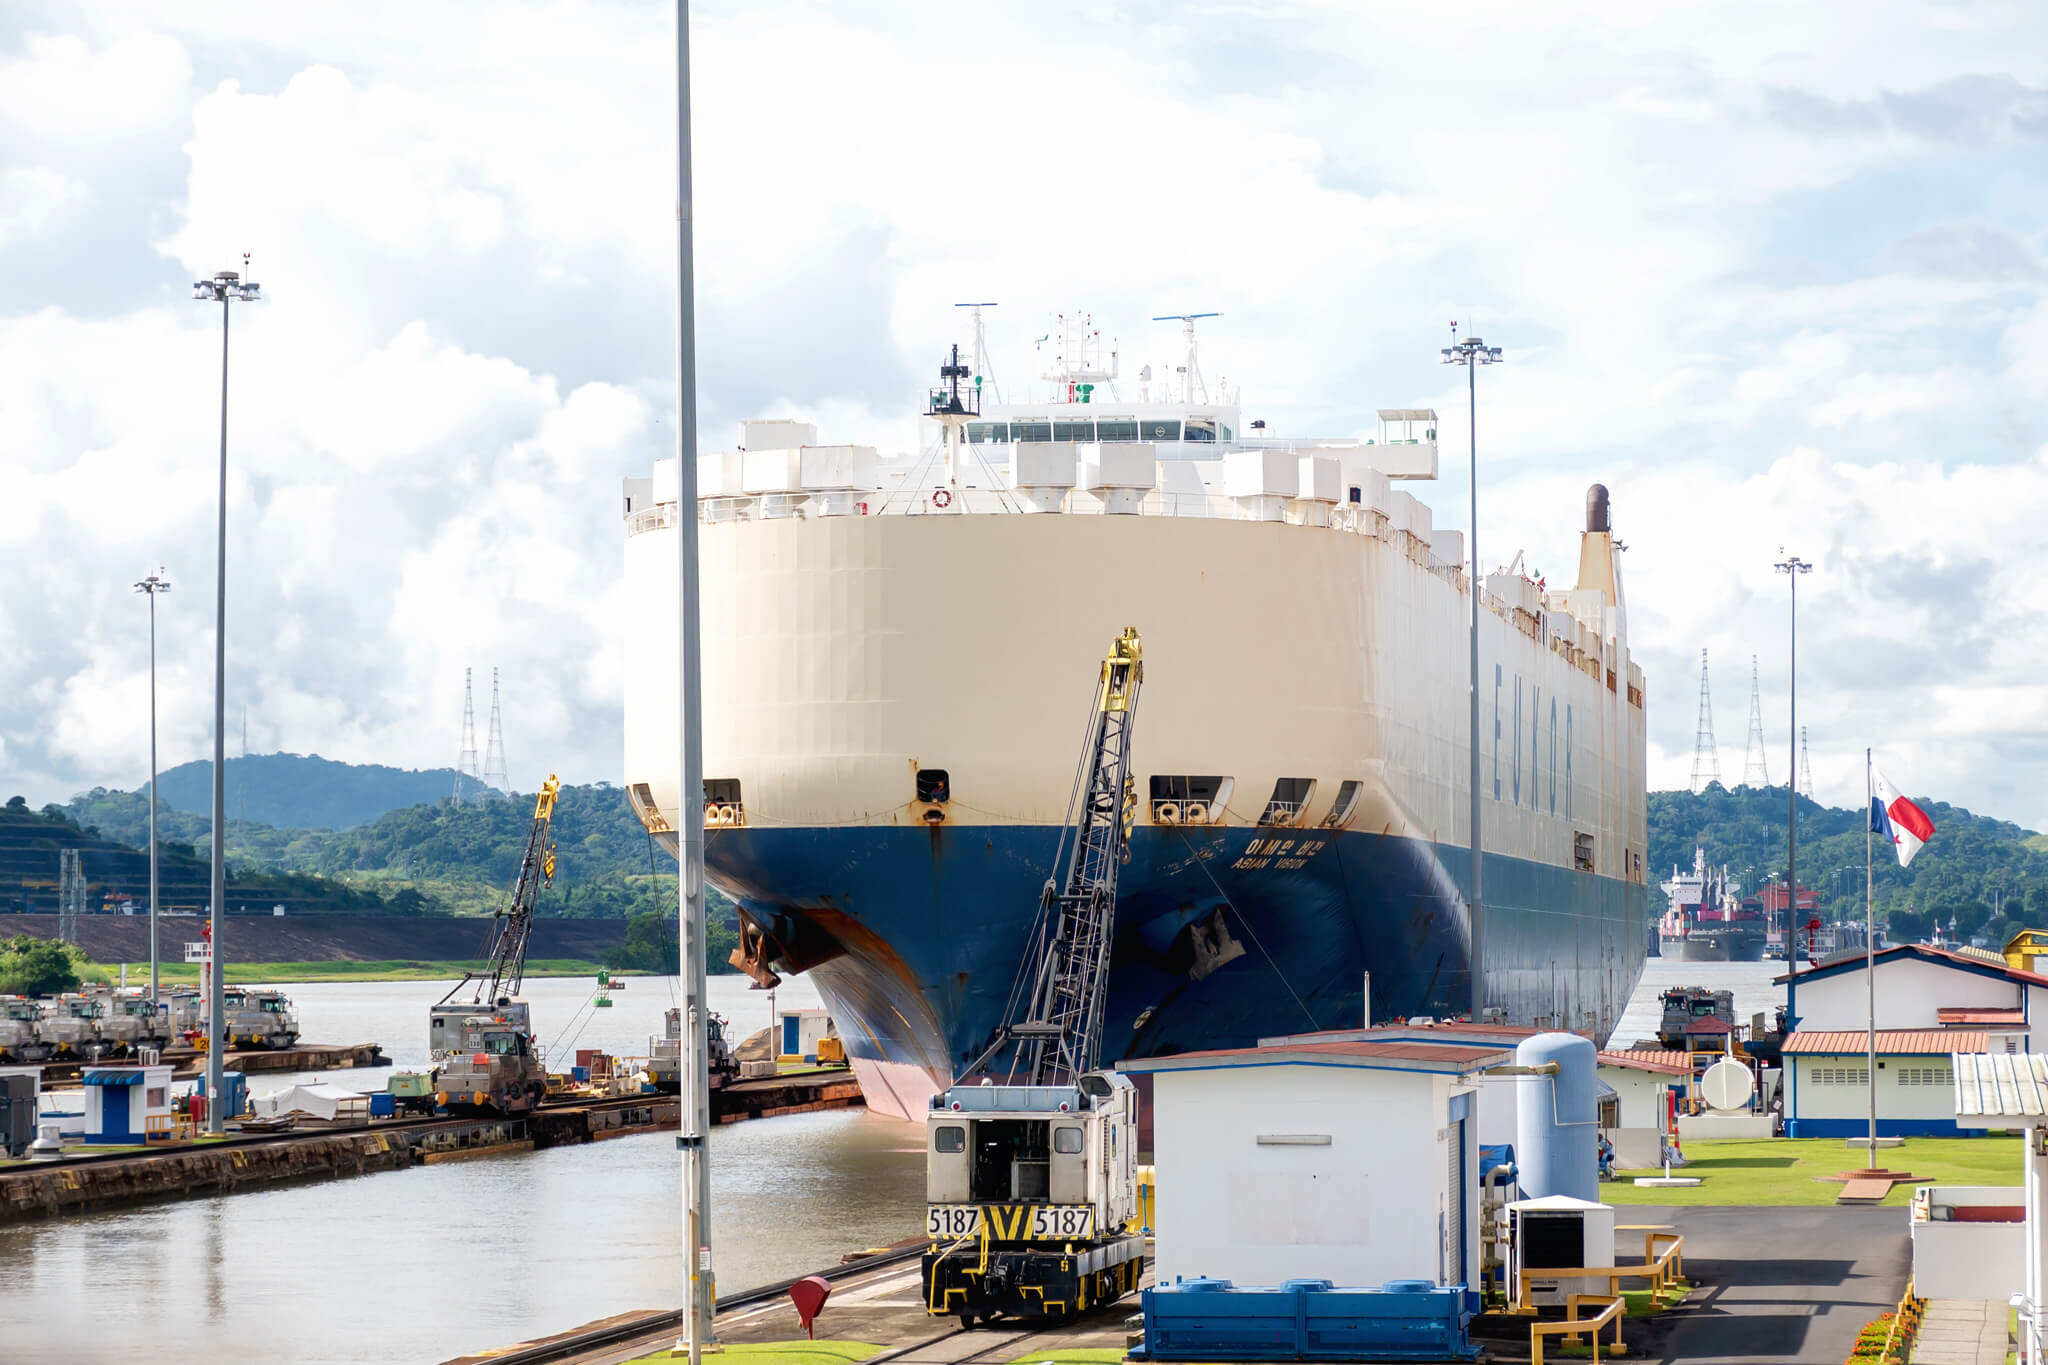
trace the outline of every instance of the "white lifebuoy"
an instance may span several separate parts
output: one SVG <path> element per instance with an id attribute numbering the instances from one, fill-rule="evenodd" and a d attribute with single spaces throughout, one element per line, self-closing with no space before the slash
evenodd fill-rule
<path id="1" fill-rule="evenodd" d="M 934 491 L 932 501 L 935 507 L 943 509 L 951 505 L 952 499 L 952 494 L 950 490 L 945 488 L 941 488 Z"/>
<path id="2" fill-rule="evenodd" d="M 1169 826 L 1176 825 L 1181 821 L 1180 808 L 1173 802 L 1163 802 L 1156 805 L 1154 811 L 1154 819 L 1156 823 Z"/>
<path id="3" fill-rule="evenodd" d="M 1273 812 L 1270 822 L 1275 827 L 1287 827 L 1293 825 L 1295 818 L 1294 812 L 1286 809 L 1278 809 Z"/>
<path id="4" fill-rule="evenodd" d="M 725 825 L 737 825 L 741 823 L 741 808 L 736 805 L 729 804 L 720 806 L 720 818 L 719 823 Z"/>
<path id="5" fill-rule="evenodd" d="M 1205 802 L 1191 802 L 1183 809 L 1183 816 L 1187 824 L 1205 824 L 1209 822 L 1209 808 Z"/>

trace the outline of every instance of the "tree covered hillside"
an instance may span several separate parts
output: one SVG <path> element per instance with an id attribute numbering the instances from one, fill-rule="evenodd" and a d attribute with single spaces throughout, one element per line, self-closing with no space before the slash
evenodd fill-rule
<path id="1" fill-rule="evenodd" d="M 1889 846 L 1877 845 L 1873 856 L 1875 905 L 1895 938 L 1919 939 L 1938 917 L 1944 928 L 1953 915 L 1960 934 L 2003 942 L 2016 927 L 2048 927 L 2048 852 L 2035 832 L 1929 798 L 1914 796 L 1938 830 L 1908 869 L 1900 869 Z M 1747 890 L 1786 870 L 1786 788 L 1727 790 L 1717 785 L 1698 795 L 1683 791 L 1649 793 L 1649 869 L 1652 886 L 1669 878 L 1673 867 L 1691 868 L 1695 847 L 1704 849 L 1709 865 L 1727 867 Z M 1802 798 L 1799 802 L 1798 872 L 1801 884 L 1819 891 L 1825 919 L 1862 915 L 1865 812 L 1821 806 Z"/>
<path id="2" fill-rule="evenodd" d="M 224 772 L 224 804 L 229 817 L 282 828 L 343 830 L 369 822 L 388 811 L 442 800 L 454 793 L 457 774 L 451 769 L 413 770 L 339 762 L 312 755 L 278 753 L 228 758 Z M 157 781 L 164 806 L 204 817 L 212 810 L 212 766 L 210 760 L 197 760 L 162 771 Z"/>

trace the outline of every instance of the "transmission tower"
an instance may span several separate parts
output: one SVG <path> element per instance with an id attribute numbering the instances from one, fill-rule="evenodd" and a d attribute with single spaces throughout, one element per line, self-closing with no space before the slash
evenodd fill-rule
<path id="1" fill-rule="evenodd" d="M 1718 754 L 1712 726 L 1708 668 L 1708 651 L 1702 648 L 1702 657 L 1700 698 L 1695 757 L 1690 787 L 1695 794 L 1702 792 L 1707 786 L 1720 783 Z"/>
<path id="2" fill-rule="evenodd" d="M 503 741 L 499 689 L 499 669 L 493 666 L 492 687 L 487 744 L 481 781 L 496 795 L 509 795 L 510 789 Z"/>
<path id="3" fill-rule="evenodd" d="M 82 871 L 79 851 L 73 847 L 60 850 L 59 915 L 58 937 L 62 942 L 78 945 L 79 917 L 85 908 L 86 884 Z"/>
<path id="4" fill-rule="evenodd" d="M 1752 690 L 1746 758 L 1742 786 L 1759 789 L 1769 788 L 1762 724 L 1759 681 L 1756 656 L 1752 655 Z"/>
<path id="5" fill-rule="evenodd" d="M 1801 754 L 1798 787 L 1799 794 L 1811 801 L 1816 801 L 1810 764 L 1810 754 L 1807 747 L 1807 735 L 1806 728 L 1802 726 L 1800 735 L 1801 743 Z"/>
<path id="6" fill-rule="evenodd" d="M 472 678 L 472 670 L 465 667 L 465 688 L 462 729 L 462 742 L 457 762 L 453 796 L 458 803 L 478 793 L 482 785 L 475 736 Z"/>

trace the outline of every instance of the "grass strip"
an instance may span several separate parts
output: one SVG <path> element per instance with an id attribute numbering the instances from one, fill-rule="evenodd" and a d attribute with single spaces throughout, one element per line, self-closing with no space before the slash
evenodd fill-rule
<path id="1" fill-rule="evenodd" d="M 1662 1175 L 1659 1170 L 1621 1171 L 1615 1181 L 1601 1183 L 1599 1199 L 1612 1205 L 1813 1206 L 1834 1204 L 1842 1185 L 1821 1178 L 1864 1166 L 1864 1153 L 1836 1138 L 1695 1140 L 1684 1143 L 1689 1163 L 1671 1173 L 1703 1178 L 1695 1187 L 1636 1187 L 1631 1177 Z M 1880 1149 L 1879 1158 L 1887 1168 L 1912 1173 L 1914 1180 L 1892 1186 L 1884 1204 L 1904 1207 L 1916 1185 L 2020 1185 L 2022 1174 L 2022 1149 L 2019 1137 L 1970 1138 L 1909 1138 L 1902 1146 Z"/>

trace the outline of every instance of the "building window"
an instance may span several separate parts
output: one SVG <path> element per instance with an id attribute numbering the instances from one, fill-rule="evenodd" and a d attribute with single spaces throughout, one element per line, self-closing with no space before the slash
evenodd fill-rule
<path id="1" fill-rule="evenodd" d="M 149 1087 L 146 1092 L 145 1101 L 145 1107 L 151 1110 L 162 1109 L 168 1105 L 166 1087 Z"/>
<path id="2" fill-rule="evenodd" d="M 1900 1086 L 1927 1086 L 1948 1087 L 1953 1085 L 1952 1071 L 1948 1064 L 1922 1066 L 1903 1066 L 1895 1069 L 1896 1084 Z"/>
<path id="3" fill-rule="evenodd" d="M 1842 1085 L 1865 1086 L 1869 1085 L 1869 1073 L 1866 1066 L 1815 1066 L 1807 1074 L 1812 1083 L 1822 1085 Z"/>

